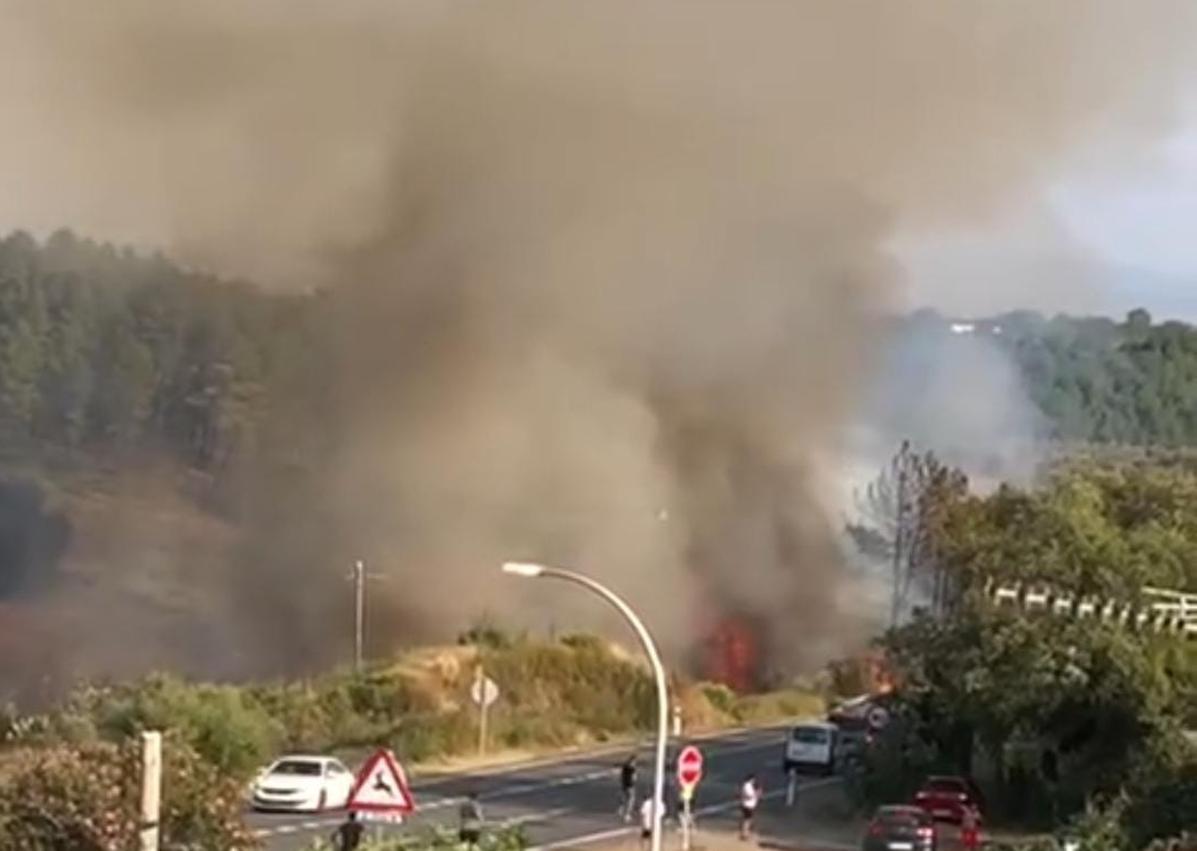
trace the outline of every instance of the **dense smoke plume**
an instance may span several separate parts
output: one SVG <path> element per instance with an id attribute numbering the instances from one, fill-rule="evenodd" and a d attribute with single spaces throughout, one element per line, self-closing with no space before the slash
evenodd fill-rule
<path id="1" fill-rule="evenodd" d="M 303 489 L 258 470 L 247 486 L 246 557 L 210 623 L 249 663 L 325 663 L 347 599 L 341 568 L 361 554 L 390 579 L 374 586 L 379 637 L 444 637 L 483 612 L 565 628 L 598 623 L 592 603 L 566 590 L 501 581 L 496 565 L 510 556 L 563 562 L 611 580 L 642 608 L 677 662 L 718 617 L 736 613 L 763 625 L 772 664 L 789 669 L 814 661 L 867 625 L 842 584 L 834 525 L 819 494 L 856 407 L 877 315 L 891 305 L 901 274 L 883 248 L 892 230 L 983 223 L 1010 204 L 1032 198 L 1073 150 L 1098 138 L 1111 162 L 1166 130 L 1192 45 L 1194 5 L 1185 2 L 549 3 L 110 2 L 82 13 L 77 3 L 7 1 L 0 50 L 17 69 L 0 82 L 9 128 L 0 150 L 16 169 L 0 177 L 1 218 L 32 227 L 71 226 L 97 236 L 161 245 L 190 263 L 278 286 L 331 287 L 328 325 L 337 338 L 334 442 Z M 276 421 L 277 435 L 304 426 Z"/>

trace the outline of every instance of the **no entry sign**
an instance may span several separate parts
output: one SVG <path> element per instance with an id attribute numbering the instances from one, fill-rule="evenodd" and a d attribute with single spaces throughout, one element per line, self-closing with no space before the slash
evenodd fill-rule
<path id="1" fill-rule="evenodd" d="M 703 770 L 703 756 L 697 747 L 691 745 L 683 749 L 678 758 L 677 765 L 677 776 L 679 784 L 683 790 L 691 791 L 701 781 Z"/>

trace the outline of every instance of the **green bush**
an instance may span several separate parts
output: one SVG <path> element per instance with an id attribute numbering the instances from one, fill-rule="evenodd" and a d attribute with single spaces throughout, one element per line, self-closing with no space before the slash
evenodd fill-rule
<path id="1" fill-rule="evenodd" d="M 726 715 L 734 717 L 737 698 L 736 694 L 726 685 L 719 683 L 702 684 L 702 691 L 707 700 L 720 712 Z"/>
<path id="2" fill-rule="evenodd" d="M 820 695 L 797 690 L 787 690 L 759 695 L 750 695 L 738 698 L 733 705 L 731 714 L 741 723 L 750 724 L 822 716 L 826 710 L 825 702 Z"/>
<path id="3" fill-rule="evenodd" d="M 477 724 L 474 713 L 463 710 L 458 712 L 406 717 L 400 721 L 391 736 L 391 747 L 405 762 L 420 762 L 445 756 L 469 752 L 471 748 L 477 747 Z"/>
<path id="4" fill-rule="evenodd" d="M 123 851 L 135 845 L 138 825 L 140 780 L 140 756 L 137 743 L 131 740 L 119 746 L 106 743 L 26 749 L 8 753 L 0 783 L 0 847 L 33 851 Z M 161 818 L 163 846 L 184 845 L 203 851 L 239 851 L 259 846 L 242 821 L 241 785 L 225 776 L 177 737 L 168 737 L 163 744 L 163 793 Z"/>
<path id="5" fill-rule="evenodd" d="M 93 720 L 100 735 L 106 739 L 119 740 L 147 729 L 173 731 L 213 765 L 234 777 L 244 777 L 275 753 L 283 737 L 281 728 L 249 691 L 230 686 L 191 685 L 169 676 L 153 676 L 139 683 L 107 690 L 93 691 L 76 700 L 68 712 L 60 714 L 60 719 L 85 710 Z"/>
<path id="6" fill-rule="evenodd" d="M 571 645 L 523 643 L 501 652 L 489 651 L 482 654 L 481 661 L 488 674 L 500 684 L 507 705 L 520 707 L 521 711 L 559 716 L 569 719 L 579 727 L 596 732 L 621 733 L 650 728 L 655 706 L 655 688 L 647 671 L 634 663 L 618 657 L 600 641 L 584 641 L 573 635 Z"/>

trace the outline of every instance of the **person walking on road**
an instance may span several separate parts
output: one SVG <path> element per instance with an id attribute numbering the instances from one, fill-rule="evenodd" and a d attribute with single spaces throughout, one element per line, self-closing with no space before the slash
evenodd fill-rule
<path id="1" fill-rule="evenodd" d="M 635 755 L 631 755 L 625 760 L 620 769 L 621 798 L 619 812 L 623 817 L 625 823 L 631 822 L 635 809 L 637 769 Z"/>
<path id="2" fill-rule="evenodd" d="M 340 824 L 333 835 L 333 843 L 337 851 L 356 851 L 360 846 L 364 829 L 362 823 L 358 821 L 356 812 L 350 811 L 347 815 L 346 820 Z"/>
<path id="3" fill-rule="evenodd" d="M 754 834 L 755 826 L 755 815 L 761 799 L 762 793 L 761 787 L 755 774 L 750 774 L 745 778 L 740 791 L 740 806 L 741 812 L 740 835 L 741 840 L 747 840 Z"/>
<path id="4" fill-rule="evenodd" d="M 460 823 L 459 828 L 459 838 L 462 843 L 470 847 L 475 847 L 479 845 L 483 826 L 483 814 L 476 792 L 470 792 L 460 807 L 459 812 Z"/>

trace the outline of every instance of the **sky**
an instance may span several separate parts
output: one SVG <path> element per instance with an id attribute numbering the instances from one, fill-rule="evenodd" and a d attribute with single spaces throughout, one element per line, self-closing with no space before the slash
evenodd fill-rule
<path id="1" fill-rule="evenodd" d="M 1119 316 L 1136 307 L 1146 307 L 1158 319 L 1197 320 L 1197 119 L 1186 122 L 1186 129 L 1151 150 L 1144 150 L 1125 171 L 1087 170 L 1080 164 L 1053 183 L 1045 196 L 967 230 L 897 235 L 890 247 L 905 268 L 907 304 L 912 307 L 931 306 L 953 314 L 976 315 L 1017 307 L 1076 313 L 1087 312 Z"/>

